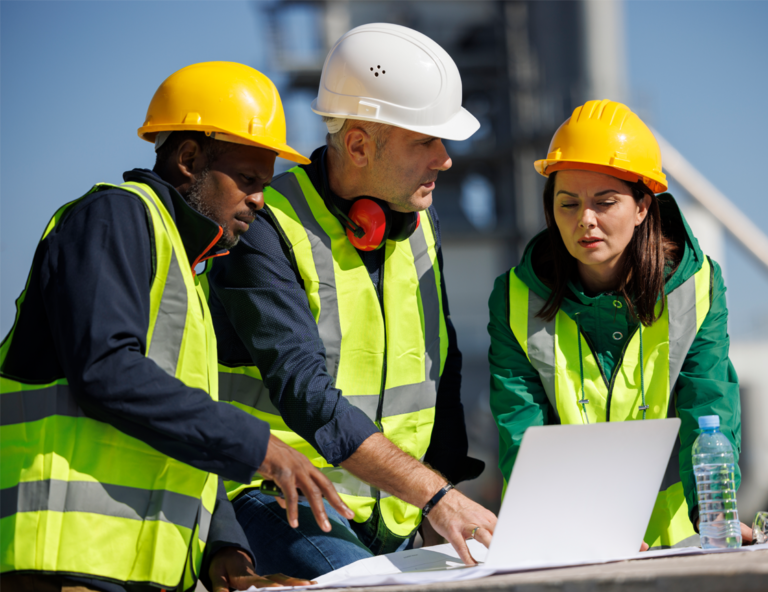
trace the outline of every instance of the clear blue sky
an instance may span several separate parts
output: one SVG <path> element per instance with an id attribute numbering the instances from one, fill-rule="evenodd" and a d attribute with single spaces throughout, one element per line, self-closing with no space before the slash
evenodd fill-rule
<path id="1" fill-rule="evenodd" d="M 768 46 L 765 41 L 765 28 L 768 23 L 768 1 L 660 1 L 630 0 L 625 7 L 631 97 L 650 117 L 650 123 L 763 231 L 768 234 L 768 200 L 761 180 L 766 158 L 765 145 L 768 138 Z M 747 257 L 733 239 L 726 241 L 726 273 L 731 335 L 736 338 L 765 338 L 768 331 L 768 309 L 765 305 L 768 288 L 768 271 L 760 268 Z"/>
<path id="2" fill-rule="evenodd" d="M 152 167 L 152 146 L 138 139 L 135 130 L 141 125 L 150 98 L 161 81 L 172 72 L 191 63 L 213 60 L 239 61 L 261 69 L 266 67 L 265 45 L 262 41 L 264 18 L 256 4 L 240 2 L 1 2 L 0 7 L 0 300 L 0 334 L 5 335 L 13 321 L 15 299 L 21 292 L 34 250 L 46 222 L 58 206 L 85 193 L 95 181 L 120 182 L 123 170 L 139 166 Z M 768 130 L 765 26 L 768 21 L 768 2 L 655 2 L 635 0 L 627 3 L 626 12 L 629 76 L 633 100 L 650 116 L 650 123 L 768 233 L 768 199 L 762 194 L 760 174 Z M 768 328 L 764 294 L 768 293 L 768 275 L 749 262 L 734 246 L 729 246 L 727 260 L 732 335 L 740 337 L 763 336 Z"/>
<path id="3" fill-rule="evenodd" d="M 173 72 L 192 63 L 217 60 L 241 62 L 261 69 L 264 59 L 264 44 L 260 42 L 260 15 L 251 2 L 90 2 L 0 2 L 0 8 L 0 242 L 0 332 L 4 336 L 11 327 L 15 313 L 14 301 L 22 290 L 35 249 L 43 229 L 57 207 L 84 194 L 96 182 L 122 183 L 122 172 L 135 167 L 153 168 L 154 156 L 152 145 L 139 139 L 135 132 L 143 122 L 149 102 L 160 83 Z"/>

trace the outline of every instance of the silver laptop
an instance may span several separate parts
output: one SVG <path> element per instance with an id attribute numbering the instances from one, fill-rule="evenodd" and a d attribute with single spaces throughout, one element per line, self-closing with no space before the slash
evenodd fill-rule
<path id="1" fill-rule="evenodd" d="M 526 431 L 508 484 L 492 542 L 485 561 L 485 567 L 502 568 L 604 561 L 626 557 L 639 551 L 681 422 L 675 418 L 671 419 L 576 425 L 533 427 Z"/>
<path id="2" fill-rule="evenodd" d="M 323 586 L 342 586 L 421 583 L 475 578 L 494 573 L 625 559 L 638 553 L 680 425 L 680 419 L 667 419 L 594 424 L 583 426 L 551 426 L 530 428 L 525 432 L 501 509 L 491 546 L 487 551 L 477 540 L 467 541 L 471 554 L 482 564 L 477 567 L 465 567 L 450 544 L 399 552 L 361 560 L 315 579 Z M 421 572 L 445 572 L 443 576 L 424 579 Z M 460 569 L 462 575 L 447 575 Z"/>

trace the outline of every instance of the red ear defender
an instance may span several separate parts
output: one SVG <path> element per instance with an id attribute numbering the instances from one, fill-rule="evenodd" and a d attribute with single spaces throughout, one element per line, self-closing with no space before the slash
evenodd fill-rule
<path id="1" fill-rule="evenodd" d="M 387 240 L 388 213 L 382 206 L 371 199 L 362 198 L 357 200 L 352 206 L 348 217 L 365 232 L 362 237 L 356 236 L 353 230 L 348 228 L 346 232 L 349 240 L 355 248 L 365 251 L 377 250 Z"/>

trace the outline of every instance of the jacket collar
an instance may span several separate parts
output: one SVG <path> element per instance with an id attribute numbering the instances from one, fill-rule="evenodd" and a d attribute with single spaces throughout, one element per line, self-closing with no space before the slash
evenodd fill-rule
<path id="1" fill-rule="evenodd" d="M 216 243 L 222 234 L 222 229 L 216 222 L 194 210 L 174 187 L 165 181 L 156 172 L 145 169 L 134 169 L 123 174 L 124 181 L 140 182 L 149 185 L 160 199 L 174 221 L 178 230 L 188 258 L 189 264 L 193 271 L 197 264 L 210 258 L 228 254 L 227 250 L 215 248 Z"/>

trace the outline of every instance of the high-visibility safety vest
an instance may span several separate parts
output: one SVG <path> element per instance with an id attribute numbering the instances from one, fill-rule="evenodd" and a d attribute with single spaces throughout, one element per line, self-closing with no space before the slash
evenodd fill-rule
<path id="1" fill-rule="evenodd" d="M 46 384 L 7 375 L 4 368 L 0 374 L 2 462 L 1 468 L 0 571 L 54 572 L 103 578 L 120 582 L 144 583 L 168 589 L 192 590 L 198 576 L 216 498 L 217 476 L 173 459 L 104 422 L 84 416 L 64 377 Z M 150 313 L 146 356 L 187 385 L 205 390 L 216 401 L 218 385 L 215 336 L 206 301 L 190 267 L 180 234 L 162 201 L 148 185 L 130 182 L 119 186 L 98 184 L 86 195 L 116 186 L 139 197 L 148 212 L 154 242 L 155 274 L 150 290 Z M 60 208 L 50 221 L 41 240 L 45 239 L 79 199 Z M 0 348 L 0 369 L 14 346 L 14 328 Z M 17 320 L 22 313 L 29 282 L 18 301 Z"/>
<path id="2" fill-rule="evenodd" d="M 447 355 L 448 341 L 443 309 L 435 231 L 428 212 L 420 212 L 420 225 L 407 242 L 386 241 L 380 295 L 359 254 L 346 237 L 345 229 L 326 206 L 303 169 L 295 167 L 274 180 L 263 196 L 293 254 L 295 265 L 302 278 L 309 305 L 325 348 L 327 370 L 346 399 L 364 412 L 395 445 L 415 458 L 422 459 L 429 445 L 434 421 L 436 394 Z M 309 458 L 334 484 L 341 497 L 355 513 L 354 521 L 363 522 L 370 517 L 376 504 L 389 530 L 397 536 L 408 537 L 421 522 L 421 510 L 364 482 L 342 468 L 329 465 L 314 448 L 288 427 L 275 407 L 256 367 L 220 367 L 220 397 L 270 424 L 273 434 Z M 247 487 L 233 482 L 225 483 L 232 499 L 246 488 L 259 486 L 260 476 Z"/>
<path id="3" fill-rule="evenodd" d="M 666 297 L 666 305 L 660 318 L 649 327 L 638 326 L 628 340 L 610 381 L 606 379 L 590 345 L 574 320 L 561 310 L 548 322 L 536 316 L 546 302 L 517 277 L 513 268 L 509 274 L 509 325 L 531 364 L 538 372 L 549 402 L 561 424 L 582 424 L 610 421 L 624 421 L 675 417 L 674 390 L 683 362 L 710 308 L 711 300 L 712 265 L 705 256 L 701 269 Z M 678 456 L 680 443 L 678 439 L 661 486 L 644 539 L 652 549 L 697 544 L 698 538 L 689 519 L 689 511 L 680 481 Z"/>

